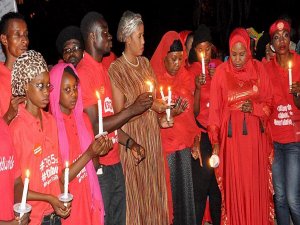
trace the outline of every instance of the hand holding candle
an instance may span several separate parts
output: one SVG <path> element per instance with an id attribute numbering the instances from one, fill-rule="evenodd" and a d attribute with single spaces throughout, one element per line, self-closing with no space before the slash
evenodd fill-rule
<path id="1" fill-rule="evenodd" d="M 291 90 L 292 86 L 292 63 L 290 60 L 288 63 L 288 71 L 289 85 L 289 90 Z"/>
<path id="2" fill-rule="evenodd" d="M 97 91 L 96 90 L 96 95 L 98 99 L 98 119 L 99 123 L 98 121 L 99 125 L 99 134 L 102 134 L 103 132 L 103 123 L 102 108 L 102 104 L 99 92 Z"/>
<path id="3" fill-rule="evenodd" d="M 64 197 L 67 198 L 68 198 L 68 193 L 69 177 L 69 171 L 68 162 L 67 160 L 65 169 L 64 174 Z"/>

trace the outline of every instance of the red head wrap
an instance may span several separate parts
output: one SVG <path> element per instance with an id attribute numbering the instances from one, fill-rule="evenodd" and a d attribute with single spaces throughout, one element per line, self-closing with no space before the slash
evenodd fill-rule
<path id="1" fill-rule="evenodd" d="M 281 19 L 276 21 L 270 26 L 269 33 L 271 37 L 271 39 L 272 39 L 275 33 L 276 32 L 278 31 L 285 30 L 289 32 L 290 32 L 291 28 L 289 23 L 286 21 Z"/>

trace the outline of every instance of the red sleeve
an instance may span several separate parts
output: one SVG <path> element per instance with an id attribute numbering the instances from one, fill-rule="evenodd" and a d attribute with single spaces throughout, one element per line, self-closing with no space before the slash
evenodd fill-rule
<path id="1" fill-rule="evenodd" d="M 257 102 L 253 102 L 253 110 L 252 114 L 256 116 L 264 118 L 268 118 L 271 114 L 272 108 L 271 109 L 273 94 L 271 82 L 267 73 L 266 72 L 265 68 L 263 67 L 262 63 L 261 63 L 257 61 L 253 62 L 256 64 L 255 67 L 259 75 L 259 90 L 260 96 L 258 101 Z"/>
<path id="2" fill-rule="evenodd" d="M 95 92 L 94 83 L 94 79 L 91 79 L 93 75 L 93 74 L 92 70 L 87 68 L 87 67 L 82 66 L 77 70 L 80 80 L 80 85 L 82 92 L 83 107 L 86 108 L 92 105 L 97 104 L 97 98 Z"/>
<path id="3" fill-rule="evenodd" d="M 209 111 L 208 132 L 211 142 L 213 144 L 219 143 L 219 136 L 220 125 L 221 118 L 220 120 L 221 112 L 221 105 L 223 97 L 222 94 L 222 90 L 223 90 L 221 85 L 222 83 L 222 78 L 223 74 L 221 68 L 217 68 L 215 74 L 212 79 L 210 91 L 210 104 Z"/>

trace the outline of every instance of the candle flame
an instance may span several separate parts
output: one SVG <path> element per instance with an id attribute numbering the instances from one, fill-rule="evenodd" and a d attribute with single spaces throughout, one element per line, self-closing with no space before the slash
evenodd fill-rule
<path id="1" fill-rule="evenodd" d="M 146 81 L 146 84 L 150 86 L 152 85 L 152 82 L 150 81 Z"/>
<path id="2" fill-rule="evenodd" d="M 27 168 L 26 173 L 26 177 L 29 178 L 30 174 L 30 172 Z"/>
<path id="3" fill-rule="evenodd" d="M 205 53 L 203 52 L 201 52 L 200 55 L 202 59 L 205 57 Z"/>
<path id="4" fill-rule="evenodd" d="M 291 69 L 292 67 L 292 62 L 290 60 L 288 63 L 288 68 Z"/>
<path id="5" fill-rule="evenodd" d="M 98 91 L 96 91 L 96 95 L 98 99 L 100 99 L 100 95 Z"/>
<path id="6" fill-rule="evenodd" d="M 67 160 L 65 164 L 66 168 L 68 168 L 69 164 Z"/>
<path id="7" fill-rule="evenodd" d="M 171 89 L 170 85 L 168 88 L 168 91 L 172 90 Z"/>
<path id="8" fill-rule="evenodd" d="M 160 87 L 160 91 L 163 91 L 163 87 L 161 85 Z"/>

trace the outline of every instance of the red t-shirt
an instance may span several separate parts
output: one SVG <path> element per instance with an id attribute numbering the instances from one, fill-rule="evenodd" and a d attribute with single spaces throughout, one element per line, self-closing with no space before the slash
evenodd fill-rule
<path id="1" fill-rule="evenodd" d="M 88 176 L 85 166 L 78 174 L 75 179 L 70 182 L 69 186 L 69 190 L 74 196 L 72 203 L 72 211 L 69 217 L 64 221 L 64 225 L 69 224 L 83 224 L 87 225 L 100 224 L 100 215 L 97 210 L 92 210 L 91 204 L 91 197 L 90 186 Z M 71 163 L 74 163 L 82 154 L 80 147 L 80 143 L 75 119 L 73 113 L 69 115 L 63 114 L 63 117 L 69 144 L 69 158 Z M 84 120 L 89 132 L 90 132 L 93 137 L 93 134 L 92 128 L 88 116 L 84 113 Z"/>
<path id="2" fill-rule="evenodd" d="M 102 64 L 93 59 L 91 55 L 84 51 L 84 56 L 77 66 L 77 70 L 80 81 L 81 88 L 84 108 L 97 104 L 98 100 L 96 95 L 96 91 L 100 92 L 102 103 L 102 109 L 103 117 L 109 116 L 114 114 L 112 103 L 112 93 L 110 79 L 108 75 L 108 71 L 104 68 Z M 114 144 L 113 149 L 106 155 L 100 158 L 100 163 L 104 165 L 112 165 L 116 164 L 120 162 L 119 152 L 117 138 L 117 130 L 107 135 L 114 140 Z"/>
<path id="3" fill-rule="evenodd" d="M 5 221 L 14 219 L 13 204 L 14 206 L 14 185 L 15 179 L 22 175 L 19 167 L 18 162 L 15 157 L 15 152 L 9 131 L 8 127 L 2 118 L 0 118 L 0 185 L 1 200 L 0 209 L 0 221 Z"/>
<path id="4" fill-rule="evenodd" d="M 53 196 L 57 196 L 61 193 L 59 183 L 59 177 L 61 174 L 61 159 L 60 159 L 58 142 L 57 127 L 54 118 L 48 113 L 41 110 L 43 130 L 41 128 L 41 122 L 25 109 L 24 104 L 21 104 L 19 108 L 18 114 L 10 125 L 14 146 L 16 150 L 16 156 L 21 168 L 24 178 L 27 168 L 30 172 L 29 183 L 29 188 L 30 190 L 46 194 L 52 194 Z M 41 201 L 27 201 L 32 207 L 30 218 L 31 220 L 30 225 L 40 225 L 42 221 L 43 216 L 50 214 L 54 211 L 52 207 L 49 203 Z"/>
<path id="5" fill-rule="evenodd" d="M 209 108 L 210 104 L 209 100 L 210 96 L 211 76 L 209 75 L 209 71 L 207 66 L 205 69 L 206 78 L 206 82 L 205 84 L 201 86 L 200 108 L 200 112 L 196 118 L 199 123 L 205 128 L 207 127 L 208 122 Z M 188 70 L 193 76 L 193 82 L 194 81 L 196 76 L 200 75 L 202 72 L 202 66 L 200 62 L 196 62 L 192 63 L 188 69 Z M 212 59 L 209 63 L 214 63 L 216 67 L 222 63 L 223 62 L 217 59 Z M 195 85 L 192 81 L 192 87 L 194 90 L 195 86 Z"/>
<path id="6" fill-rule="evenodd" d="M 107 56 L 103 57 L 102 62 L 103 65 L 106 70 L 108 70 L 110 66 L 111 63 L 116 60 L 117 57 L 116 56 L 113 52 L 109 52 L 111 53 Z"/>
<path id="7" fill-rule="evenodd" d="M 278 63 L 275 56 L 271 61 L 264 65 L 272 83 L 274 96 L 273 101 L 273 112 L 270 118 L 270 122 L 272 131 L 273 140 L 280 143 L 288 143 L 293 142 L 300 141 L 300 110 L 298 110 L 293 101 L 293 95 L 289 93 L 288 69 L 283 69 Z M 292 82 L 300 81 L 300 56 L 293 52 L 292 66 Z"/>
<path id="8" fill-rule="evenodd" d="M 0 93 L 1 91 L 0 98 L 0 116 L 3 117 L 3 116 L 7 111 L 9 107 L 11 96 L 11 70 L 10 70 L 5 66 L 3 62 L 0 62 Z"/>

